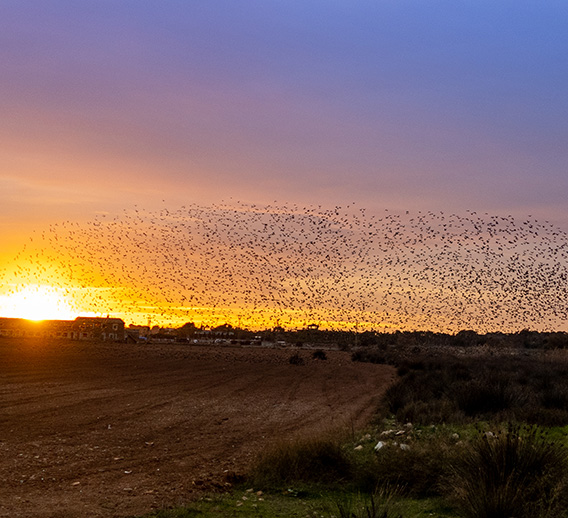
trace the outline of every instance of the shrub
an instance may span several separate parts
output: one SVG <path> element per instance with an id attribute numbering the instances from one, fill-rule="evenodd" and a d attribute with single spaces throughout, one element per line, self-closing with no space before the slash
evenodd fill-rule
<path id="1" fill-rule="evenodd" d="M 408 360 L 397 362 L 400 379 L 386 391 L 384 398 L 385 408 L 399 420 L 425 425 L 444 422 L 463 423 L 484 420 L 500 422 L 509 421 L 524 421 L 535 424 L 564 426 L 568 424 L 568 370 L 564 362 L 549 363 L 532 357 L 496 358 L 456 358 L 440 356 L 434 362 L 431 358 Z"/>
<path id="2" fill-rule="evenodd" d="M 545 408 L 550 409 L 568 410 L 568 388 L 565 384 L 563 385 L 556 384 L 547 387 L 543 390 L 542 399 L 542 403 Z"/>
<path id="3" fill-rule="evenodd" d="M 523 421 L 532 424 L 550 427 L 560 427 L 565 426 L 568 421 L 568 411 L 556 409 L 550 409 L 540 408 L 530 409 L 523 413 Z"/>
<path id="4" fill-rule="evenodd" d="M 431 437 L 410 442 L 409 446 L 403 449 L 395 443 L 389 443 L 376 452 L 376 486 L 383 486 L 398 487 L 401 494 L 417 497 L 425 497 L 436 496 L 440 494 L 439 482 L 446 472 L 446 468 L 453 457 L 459 454 L 459 448 L 448 438 L 437 434 Z"/>
<path id="5" fill-rule="evenodd" d="M 264 452 L 253 467 L 250 473 L 251 482 L 257 487 L 267 488 L 280 487 L 294 482 L 337 483 L 351 479 L 353 472 L 353 466 L 351 458 L 338 440 L 330 438 L 321 438 L 312 438 L 280 443 Z"/>
<path id="6" fill-rule="evenodd" d="M 407 405 L 414 402 L 415 391 L 411 383 L 404 383 L 400 381 L 389 387 L 385 393 L 384 399 L 388 409 L 391 413 L 396 415 L 398 411 Z"/>
<path id="7" fill-rule="evenodd" d="M 381 350 L 365 350 L 361 349 L 352 353 L 351 359 L 355 362 L 364 362 L 378 364 L 388 364 L 387 354 Z"/>
<path id="8" fill-rule="evenodd" d="M 494 436 L 480 433 L 479 437 L 465 448 L 460 456 L 455 458 L 451 463 L 446 484 L 450 495 L 462 510 L 465 517 L 472 518 L 529 518 L 561 516 L 567 509 L 567 500 L 566 496 L 568 468 L 566 450 L 562 445 L 549 441 L 544 433 L 535 427 L 520 428 L 510 425 L 507 430 Z"/>
<path id="9" fill-rule="evenodd" d="M 458 407 L 468 416 L 474 416 L 492 414 L 496 414 L 512 407 L 513 399 L 508 378 L 500 379 L 484 377 L 481 379 L 457 385 L 455 394 Z"/>
<path id="10" fill-rule="evenodd" d="M 398 422 L 402 422 L 439 424 L 448 423 L 459 423 L 464 421 L 464 415 L 454 403 L 449 398 L 441 398 L 428 401 L 417 401 L 408 403 L 398 409 L 395 415 Z"/>

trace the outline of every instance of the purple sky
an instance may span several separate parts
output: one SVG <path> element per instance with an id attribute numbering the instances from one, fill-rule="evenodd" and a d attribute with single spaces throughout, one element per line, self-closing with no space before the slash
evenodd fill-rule
<path id="1" fill-rule="evenodd" d="M 14 244 L 30 229 L 46 221 L 90 219 L 97 212 L 114 212 L 137 203 L 149 207 L 159 204 L 212 203 L 229 197 L 251 203 L 357 204 L 371 209 L 480 210 L 496 213 L 534 214 L 568 227 L 565 211 L 568 188 L 568 8 L 564 2 L 462 1 L 227 1 L 2 0 L 0 12 L 0 240 Z"/>

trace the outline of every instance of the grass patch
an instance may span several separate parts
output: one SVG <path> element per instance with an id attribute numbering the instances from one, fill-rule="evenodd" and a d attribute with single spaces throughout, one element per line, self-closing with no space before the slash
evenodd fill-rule
<path id="1" fill-rule="evenodd" d="M 382 427 L 362 434 L 360 438 L 346 443 L 340 436 L 294 440 L 276 445 L 262 454 L 246 482 L 229 493 L 203 499 L 184 508 L 161 511 L 150 516 L 157 518 L 172 518 L 226 516 L 292 517 L 349 518 L 414 518 L 432 516 L 459 518 L 559 518 L 568 516 L 568 469 L 565 428 L 554 429 L 550 434 L 538 427 L 509 425 L 503 429 L 487 423 L 482 427 L 452 425 L 412 426 L 386 420 Z"/>
<path id="2" fill-rule="evenodd" d="M 396 496 L 396 490 L 384 489 L 369 495 L 344 495 L 341 499 L 336 501 L 337 511 L 339 518 L 402 518 Z"/>
<path id="3" fill-rule="evenodd" d="M 298 496 L 294 490 L 260 494 L 249 488 L 249 490 L 239 490 L 230 494 L 206 496 L 191 504 L 180 508 L 158 511 L 144 518 L 220 518 L 247 518 L 251 517 L 266 518 L 414 518 L 424 517 L 457 518 L 455 512 L 439 499 L 424 499 L 420 500 L 402 499 L 389 493 L 377 494 L 373 496 L 356 493 L 347 493 L 343 491 L 327 491 L 308 496 Z"/>
<path id="4" fill-rule="evenodd" d="M 549 518 L 566 516 L 568 508 L 568 459 L 565 447 L 557 442 L 553 442 L 545 432 L 535 427 L 522 427 L 510 425 L 507 430 L 496 434 L 481 433 L 477 439 L 465 447 L 462 452 L 451 461 L 446 477 L 449 494 L 459 506 L 464 516 L 468 518 Z"/>
<path id="5" fill-rule="evenodd" d="M 263 489 L 281 488 L 291 483 L 329 484 L 340 484 L 352 479 L 354 471 L 353 459 L 341 439 L 329 435 L 322 437 L 314 436 L 310 438 L 304 438 L 278 443 L 262 453 L 249 475 L 250 484 Z"/>
<path id="6" fill-rule="evenodd" d="M 169 510 L 163 510 L 147 516 L 147 518 L 190 518 L 199 517 L 203 518 L 216 517 L 246 518 L 251 517 L 273 518 L 296 517 L 329 518 L 330 500 L 325 496 L 318 496 L 314 498 L 297 497 L 293 491 L 270 494 L 260 493 L 250 489 L 236 491 L 230 494 L 206 496 L 186 507 Z"/>

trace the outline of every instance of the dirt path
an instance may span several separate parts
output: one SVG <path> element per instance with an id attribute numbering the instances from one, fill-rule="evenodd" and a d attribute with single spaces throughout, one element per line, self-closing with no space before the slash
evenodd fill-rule
<path id="1" fill-rule="evenodd" d="M 390 367 L 351 362 L 348 353 L 328 352 L 328 361 L 312 360 L 310 351 L 301 351 L 307 363 L 302 366 L 289 365 L 290 351 L 253 348 L 211 348 L 177 345 L 140 345 L 0 340 L 0 517 L 122 517 L 142 514 L 153 509 L 183 503 L 202 488 L 222 486 L 230 473 L 242 473 L 250 461 L 271 440 L 320 429 L 328 429 L 352 422 L 360 425 L 369 418 L 394 374 Z"/>

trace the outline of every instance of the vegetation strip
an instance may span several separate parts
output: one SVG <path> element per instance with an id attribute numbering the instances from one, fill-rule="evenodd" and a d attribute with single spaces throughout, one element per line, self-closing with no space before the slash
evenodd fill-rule
<path id="1" fill-rule="evenodd" d="M 372 427 L 366 432 L 348 438 L 345 433 L 326 434 L 282 443 L 262 453 L 248 475 L 244 486 L 237 486 L 231 493 L 196 502 L 187 508 L 160 512 L 155 517 L 214 516 L 314 516 L 344 518 L 404 518 L 424 516 L 479 518 L 552 518 L 568 516 L 568 356 L 558 350 L 552 363 L 547 352 L 536 355 L 510 354 L 482 355 L 439 354 L 412 348 L 367 347 L 353 353 L 353 360 L 392 364 L 398 367 L 399 380 L 387 391 Z M 246 487 L 263 500 L 239 502 L 236 498 Z"/>

